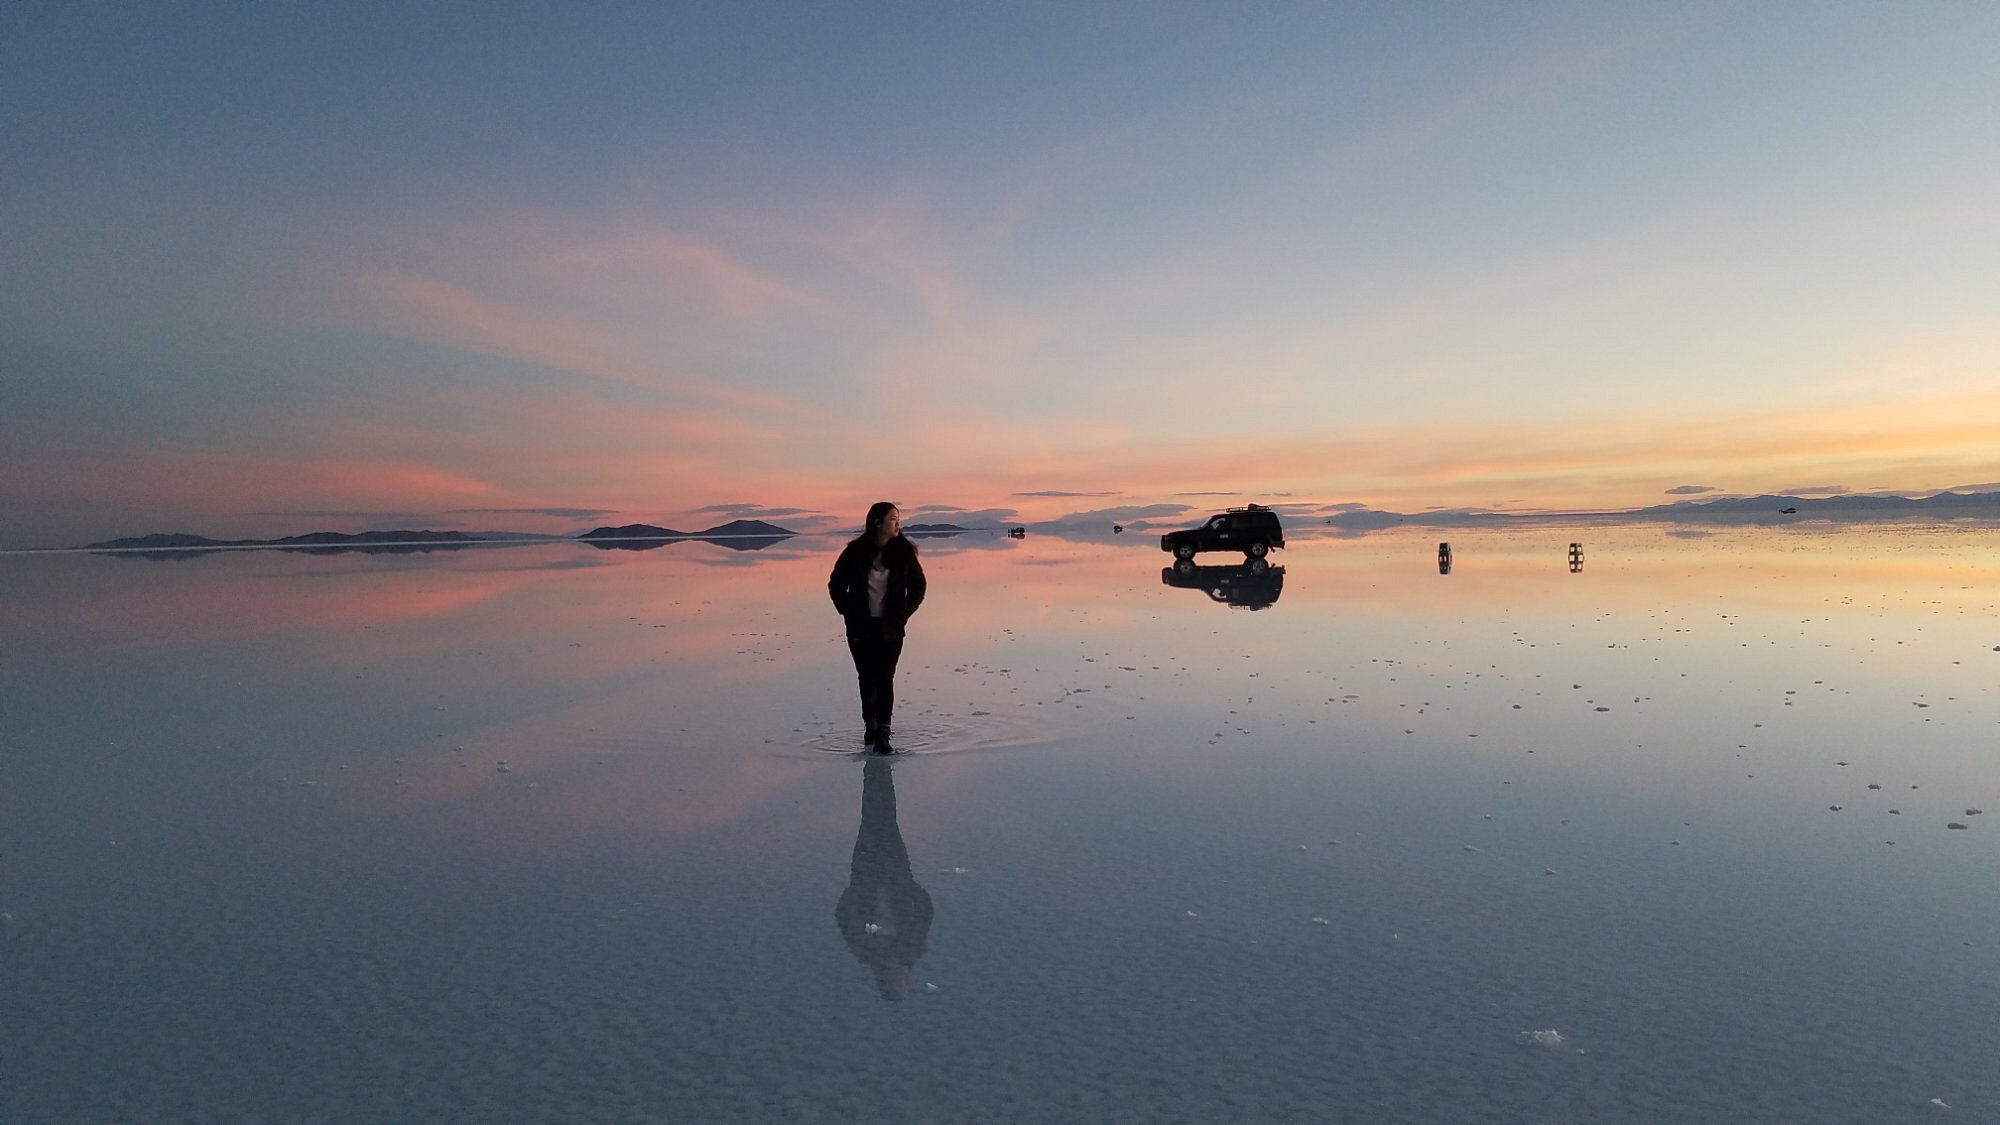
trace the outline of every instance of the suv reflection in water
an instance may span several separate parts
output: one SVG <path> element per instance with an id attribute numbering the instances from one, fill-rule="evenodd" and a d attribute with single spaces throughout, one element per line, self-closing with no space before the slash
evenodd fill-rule
<path id="1" fill-rule="evenodd" d="M 1274 604 L 1282 592 L 1285 568 L 1271 565 L 1264 559 L 1254 558 L 1237 565 L 1205 566 L 1183 559 L 1162 570 L 1162 583 L 1167 586 L 1204 590 L 1215 603 L 1253 610 L 1267 608 Z"/>

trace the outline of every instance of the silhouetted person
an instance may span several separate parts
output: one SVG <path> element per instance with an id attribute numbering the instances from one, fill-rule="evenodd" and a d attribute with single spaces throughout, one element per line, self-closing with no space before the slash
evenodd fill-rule
<path id="1" fill-rule="evenodd" d="M 843 549 L 831 572 L 828 589 L 834 605 L 844 618 L 847 642 L 855 664 L 863 714 L 865 744 L 882 753 L 892 753 L 893 678 L 904 640 L 906 623 L 925 598 L 926 582 L 915 545 L 902 535 L 899 512 L 894 504 L 884 501 L 871 505 L 862 532 Z"/>
<path id="2" fill-rule="evenodd" d="M 852 854 L 850 883 L 836 905 L 836 920 L 854 956 L 874 972 L 883 999 L 900 1000 L 909 997 L 912 967 L 924 952 L 933 912 L 930 896 L 913 878 L 910 860 L 897 823 L 896 801 L 890 762 L 874 757 L 865 764 L 861 822 Z"/>

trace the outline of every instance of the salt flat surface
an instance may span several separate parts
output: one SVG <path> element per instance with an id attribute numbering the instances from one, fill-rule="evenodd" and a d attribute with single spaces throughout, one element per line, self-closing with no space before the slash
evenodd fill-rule
<path id="1" fill-rule="evenodd" d="M 899 756 L 864 758 L 847 656 L 823 589 L 835 542 L 799 539 L 756 553 L 691 542 L 642 552 L 559 544 L 392 555 L 247 552 L 165 559 L 73 555 L 0 557 L 0 1016 L 0 1121 L 1725 1121 L 2000 1121 L 2000 819 L 2000 620 L 2000 534 L 1947 527 L 1723 529 L 1600 526 L 1299 539 L 1256 576 L 1215 555 L 1183 579 L 1145 536 L 1095 543 L 967 537 L 923 543 L 932 596 L 913 624 L 899 683 Z M 1453 572 L 1437 572 L 1438 538 L 1453 540 Z"/>

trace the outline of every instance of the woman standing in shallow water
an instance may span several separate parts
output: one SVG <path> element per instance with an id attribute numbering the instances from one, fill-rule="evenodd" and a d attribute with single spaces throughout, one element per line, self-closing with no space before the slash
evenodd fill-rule
<path id="1" fill-rule="evenodd" d="M 892 753 L 891 722 L 894 698 L 893 678 L 904 640 L 906 622 L 924 600 L 926 582 L 915 545 L 902 535 L 899 511 L 894 504 L 883 500 L 870 507 L 863 531 L 843 549 L 832 570 L 828 585 L 830 597 L 845 621 L 846 640 L 856 667 L 864 722 L 864 743 L 881 753 Z"/>

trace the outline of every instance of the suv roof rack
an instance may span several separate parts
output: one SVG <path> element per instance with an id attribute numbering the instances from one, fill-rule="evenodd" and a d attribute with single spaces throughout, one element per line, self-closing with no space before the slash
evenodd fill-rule
<path id="1" fill-rule="evenodd" d="M 1258 512 L 1271 510 L 1268 506 L 1252 503 L 1242 507 L 1234 507 L 1226 509 L 1229 512 Z"/>

